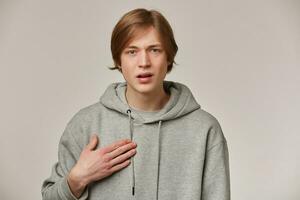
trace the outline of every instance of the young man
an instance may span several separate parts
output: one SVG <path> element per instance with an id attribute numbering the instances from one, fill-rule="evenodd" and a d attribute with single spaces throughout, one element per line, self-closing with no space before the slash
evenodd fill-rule
<path id="1" fill-rule="evenodd" d="M 219 123 L 216 118 L 201 108 L 194 98 L 191 92 L 185 85 L 175 82 L 164 80 L 167 73 L 172 70 L 177 48 L 172 29 L 166 19 L 158 12 L 154 10 L 136 9 L 125 14 L 116 25 L 112 34 L 111 49 L 115 65 L 114 69 L 118 69 L 126 81 L 121 83 L 112 83 L 101 97 L 99 102 L 82 109 L 70 120 L 60 140 L 58 161 L 53 167 L 51 176 L 44 181 L 42 188 L 43 200 L 50 200 L 58 199 L 65 200 L 79 199 L 104 200 L 136 199 L 141 200 L 157 199 L 166 200 L 230 200 L 229 160 L 227 144 Z"/>

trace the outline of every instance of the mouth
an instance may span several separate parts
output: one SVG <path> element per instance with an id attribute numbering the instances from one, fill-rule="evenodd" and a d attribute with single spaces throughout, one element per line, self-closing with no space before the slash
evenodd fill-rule
<path id="1" fill-rule="evenodd" d="M 139 82 L 143 84 L 145 84 L 151 82 L 151 79 L 153 75 L 152 73 L 146 72 L 147 73 L 142 73 L 136 76 L 137 79 L 138 77 Z"/>
<path id="2" fill-rule="evenodd" d="M 136 76 L 138 78 L 147 78 L 153 76 L 153 74 L 148 72 L 146 73 L 142 73 Z"/>

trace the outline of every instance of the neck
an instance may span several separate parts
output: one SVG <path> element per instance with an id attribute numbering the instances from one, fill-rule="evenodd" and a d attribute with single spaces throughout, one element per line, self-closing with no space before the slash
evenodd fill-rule
<path id="1" fill-rule="evenodd" d="M 164 90 L 162 85 L 162 87 L 157 91 L 155 91 L 151 93 L 140 93 L 133 90 L 129 87 L 126 88 L 126 96 L 125 94 L 128 103 L 130 107 L 132 107 L 135 109 L 145 111 L 157 111 L 163 108 L 164 106 L 168 101 L 170 97 Z"/>

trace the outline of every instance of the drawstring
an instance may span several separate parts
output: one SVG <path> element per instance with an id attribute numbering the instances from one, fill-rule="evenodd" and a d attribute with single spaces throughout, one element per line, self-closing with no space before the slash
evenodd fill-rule
<path id="1" fill-rule="evenodd" d="M 135 179 L 134 164 L 134 157 L 135 156 L 131 157 L 132 169 L 132 194 L 134 197 L 135 193 Z M 129 119 L 129 126 L 131 141 L 133 140 L 132 122 L 130 121 L 132 120 L 131 115 L 131 110 L 129 109 L 128 108 L 127 112 Z"/>
<path id="2" fill-rule="evenodd" d="M 158 161 L 157 178 L 157 186 L 156 199 L 158 199 L 159 180 L 160 158 L 160 146 L 161 136 L 160 132 L 162 121 L 161 119 L 158 124 L 158 149 Z M 134 162 L 134 157 L 135 156 L 131 157 L 132 169 L 132 194 L 134 197 L 135 193 L 135 179 Z M 128 115 L 129 121 L 129 126 L 131 141 L 133 140 L 132 122 L 131 114 L 131 110 L 130 109 L 126 109 L 128 110 L 126 111 Z"/>
<path id="3" fill-rule="evenodd" d="M 161 137 L 160 131 L 162 122 L 160 119 L 158 126 L 158 162 L 157 177 L 157 186 L 156 195 L 156 199 L 158 200 L 158 196 L 159 184 L 159 177 L 160 161 L 160 145 L 161 147 L 160 143 L 161 139 L 160 137 Z"/>

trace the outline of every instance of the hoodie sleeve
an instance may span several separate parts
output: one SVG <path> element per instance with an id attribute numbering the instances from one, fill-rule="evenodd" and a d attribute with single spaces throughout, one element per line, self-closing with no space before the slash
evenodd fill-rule
<path id="1" fill-rule="evenodd" d="M 229 160 L 229 156 L 227 142 L 223 134 L 220 126 L 218 122 L 211 129 L 208 136 L 208 139 L 206 155 L 204 167 L 204 171 L 202 183 L 202 200 L 230 200 L 230 183 Z"/>
<path id="2" fill-rule="evenodd" d="M 64 131 L 59 143 L 58 152 L 58 162 L 53 165 L 52 170 L 51 176 L 44 181 L 42 187 L 42 194 L 43 200 L 78 200 L 72 193 L 69 187 L 67 180 L 67 176 L 70 171 L 75 164 L 80 155 L 81 151 L 80 147 L 73 136 L 75 130 L 71 128 L 70 122 Z M 88 198 L 88 189 L 86 189 L 81 196 L 79 200 L 84 200 Z"/>

